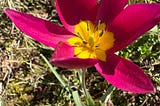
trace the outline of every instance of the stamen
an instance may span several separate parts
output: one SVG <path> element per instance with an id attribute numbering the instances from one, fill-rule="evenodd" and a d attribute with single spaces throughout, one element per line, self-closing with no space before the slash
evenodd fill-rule
<path id="1" fill-rule="evenodd" d="M 95 33 L 98 29 L 99 31 L 99 27 L 101 23 L 101 20 L 99 20 L 97 26 L 95 28 Z"/>
<path id="2" fill-rule="evenodd" d="M 101 30 L 101 34 L 100 32 L 99 37 L 101 37 L 103 35 L 104 31 L 105 30 Z"/>
<path id="3" fill-rule="evenodd" d="M 99 20 L 98 23 L 97 27 L 98 27 L 97 31 L 98 29 L 99 31 L 99 27 L 101 24 L 101 20 Z"/>
<path id="4" fill-rule="evenodd" d="M 78 32 L 77 31 L 77 35 L 83 40 L 83 36 Z"/>
<path id="5" fill-rule="evenodd" d="M 100 45 L 101 44 L 96 44 L 95 47 L 99 47 Z"/>
<path id="6" fill-rule="evenodd" d="M 70 44 L 74 47 L 74 53 L 75 57 L 87 59 L 85 58 L 96 58 L 102 61 L 106 61 L 106 51 L 113 47 L 114 41 L 115 40 L 114 37 L 113 33 L 106 30 L 106 25 L 99 20 L 96 26 L 91 22 L 89 21 L 82 21 L 78 24 L 75 27 L 75 34 L 78 36 L 69 39 L 68 42 Z"/>
<path id="7" fill-rule="evenodd" d="M 95 28 L 95 33 L 98 29 L 98 24 Z"/>
<path id="8" fill-rule="evenodd" d="M 87 44 L 87 42 L 83 40 L 83 44 Z"/>
<path id="9" fill-rule="evenodd" d="M 86 24 L 87 24 L 87 31 L 89 31 L 90 27 L 89 29 L 90 26 L 88 20 Z"/>

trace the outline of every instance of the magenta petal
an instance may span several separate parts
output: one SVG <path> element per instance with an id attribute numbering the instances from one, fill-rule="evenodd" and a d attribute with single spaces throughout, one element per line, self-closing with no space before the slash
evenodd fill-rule
<path id="1" fill-rule="evenodd" d="M 97 20 L 101 20 L 103 22 L 107 23 L 108 26 L 113 20 L 124 8 L 127 4 L 128 2 L 128 0 L 101 0 L 100 7 L 99 7 Z"/>
<path id="2" fill-rule="evenodd" d="M 66 28 L 70 31 L 73 32 L 73 28 L 75 24 L 76 24 L 81 20 L 92 20 L 90 21 L 94 22 L 96 17 L 98 7 L 97 6 L 97 0 L 56 0 L 56 8 L 58 12 L 59 16 L 61 20 L 61 21 L 65 27 Z"/>
<path id="3" fill-rule="evenodd" d="M 56 48 L 52 58 L 50 62 L 54 65 L 57 66 L 65 68 L 74 69 L 87 68 L 95 65 L 98 61 L 97 59 L 80 59 L 75 57 L 74 54 L 74 48 L 71 46 L 62 42 L 60 42 Z"/>
<path id="4" fill-rule="evenodd" d="M 125 91 L 127 91 L 137 93 L 151 93 L 155 92 L 155 89 L 151 81 L 146 75 L 140 67 L 139 67 L 133 63 L 129 61 L 114 54 L 107 56 L 107 62 L 101 62 L 95 65 L 98 72 L 109 82 L 114 86 Z"/>
<path id="5" fill-rule="evenodd" d="M 149 30 L 150 29 L 154 26 L 159 22 L 160 22 L 160 4 L 135 4 L 130 6 L 129 6 L 117 16 L 111 24 L 108 29 L 109 30 L 113 32 L 114 32 L 115 36 L 115 47 L 111 50 L 115 52 L 119 50 L 120 50 L 131 43 L 136 39 L 142 34 Z"/>
<path id="6" fill-rule="evenodd" d="M 67 38 L 73 37 L 73 34 L 69 32 L 65 29 L 50 22 L 39 18 L 37 18 L 31 15 L 15 11 L 16 10 L 6 9 L 4 10 L 7 15 L 21 31 L 38 41 L 42 43 L 52 47 L 55 48 L 57 43 L 60 41 L 64 41 L 65 42 Z"/>

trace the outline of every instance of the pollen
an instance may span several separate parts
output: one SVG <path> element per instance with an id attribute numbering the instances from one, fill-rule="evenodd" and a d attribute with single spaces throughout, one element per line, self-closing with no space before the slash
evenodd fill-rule
<path id="1" fill-rule="evenodd" d="M 102 61 L 106 61 L 107 56 L 106 55 L 107 50 L 111 49 L 113 47 L 115 39 L 114 38 L 114 34 L 106 29 L 106 24 L 104 23 L 100 23 L 100 22 L 96 25 L 95 25 L 90 21 L 80 21 L 75 27 L 74 32 L 76 36 L 68 39 L 67 41 L 70 45 L 74 47 L 74 55 L 79 58 L 85 59 L 90 58 L 94 58 L 98 59 Z"/>

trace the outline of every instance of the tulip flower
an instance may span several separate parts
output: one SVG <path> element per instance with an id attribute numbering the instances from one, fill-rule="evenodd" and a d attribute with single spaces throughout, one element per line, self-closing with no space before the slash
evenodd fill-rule
<path id="1" fill-rule="evenodd" d="M 20 30 L 37 41 L 42 43 L 48 46 L 55 48 L 53 55 L 50 62 L 54 65 L 60 67 L 71 69 L 83 69 L 95 66 L 100 75 L 101 75 L 110 83 L 114 86 L 122 90 L 137 93 L 152 93 L 156 91 L 151 81 L 141 68 L 129 60 L 127 60 L 114 53 L 122 49 L 130 44 L 140 36 L 144 33 L 149 30 L 159 22 L 160 22 L 160 4 L 137 4 L 127 5 L 129 0 L 101 0 L 99 4 L 96 0 L 56 0 L 56 9 L 63 25 L 63 27 L 57 25 L 51 22 L 33 16 L 28 14 L 9 9 L 4 10 L 7 15 Z"/>

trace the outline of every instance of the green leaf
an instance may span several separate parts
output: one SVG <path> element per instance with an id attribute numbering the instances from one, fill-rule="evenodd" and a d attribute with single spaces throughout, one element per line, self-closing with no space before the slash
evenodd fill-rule
<path id="1" fill-rule="evenodd" d="M 79 96 L 78 91 L 72 91 L 73 98 L 76 105 L 77 106 L 83 106 L 81 103 L 80 97 Z"/>

